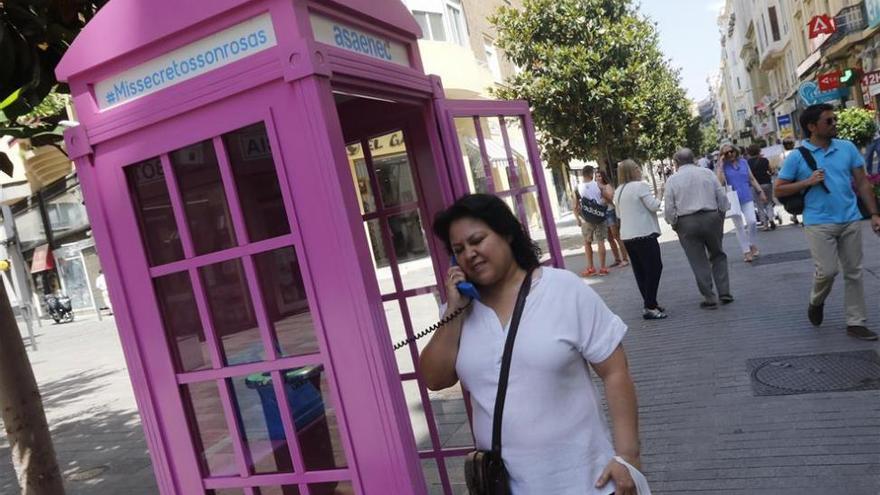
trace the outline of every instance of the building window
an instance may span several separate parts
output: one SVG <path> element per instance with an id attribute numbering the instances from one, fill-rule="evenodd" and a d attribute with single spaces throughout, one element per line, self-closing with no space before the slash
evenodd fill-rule
<path id="1" fill-rule="evenodd" d="M 458 0 L 447 0 L 446 9 L 448 23 L 450 36 L 449 35 L 450 40 L 455 42 L 463 46 L 466 44 L 467 37 L 467 33 L 461 2 Z"/>
<path id="2" fill-rule="evenodd" d="M 770 20 L 770 24 L 773 41 L 780 41 L 781 38 L 780 33 L 779 25 L 777 16 L 776 7 L 770 6 L 768 9 L 768 15 Z"/>
<path id="3" fill-rule="evenodd" d="M 494 45 L 493 40 L 484 37 L 484 50 L 488 66 L 496 82 L 501 82 L 503 79 L 496 47 Z"/>
<path id="4" fill-rule="evenodd" d="M 766 17 L 762 12 L 761 19 L 761 23 L 759 26 L 759 32 L 760 37 L 763 41 L 764 46 L 769 45 L 767 34 Z"/>
<path id="5" fill-rule="evenodd" d="M 419 11 L 413 11 L 413 15 L 420 27 L 423 33 L 423 39 L 427 40 L 442 41 L 446 41 L 446 32 L 444 26 L 442 14 L 438 13 Z"/>

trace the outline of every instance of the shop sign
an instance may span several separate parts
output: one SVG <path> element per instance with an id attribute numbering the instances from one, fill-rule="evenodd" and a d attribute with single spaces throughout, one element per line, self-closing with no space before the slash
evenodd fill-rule
<path id="1" fill-rule="evenodd" d="M 818 75 L 818 86 L 820 91 L 828 91 L 839 88 L 840 86 L 841 71 L 830 71 L 832 72 L 823 73 Z"/>
<path id="2" fill-rule="evenodd" d="M 804 81 L 799 88 L 798 93 L 803 103 L 807 106 L 822 103 L 838 100 L 847 96 L 849 92 L 848 88 L 840 88 L 829 91 L 820 91 L 818 84 L 814 81 Z"/>
<path id="3" fill-rule="evenodd" d="M 381 37 L 316 14 L 311 14 L 310 19 L 316 41 L 372 58 L 405 66 L 410 66 L 407 48 L 404 44 Z"/>
<path id="4" fill-rule="evenodd" d="M 270 14 L 266 13 L 192 43 L 99 82 L 95 86 L 95 95 L 100 110 L 105 110 L 174 86 L 188 80 L 241 60 L 273 47 L 277 44 Z"/>
<path id="5" fill-rule="evenodd" d="M 776 118 L 780 136 L 783 139 L 794 136 L 794 132 L 790 115 L 780 115 Z"/>
<path id="6" fill-rule="evenodd" d="M 872 28 L 880 24 L 880 0 L 864 0 L 867 16 L 867 23 L 869 28 Z"/>
<path id="7" fill-rule="evenodd" d="M 875 71 L 864 74 L 861 79 L 861 83 L 863 94 L 868 95 L 872 97 L 880 94 L 880 71 Z"/>
<path id="8" fill-rule="evenodd" d="M 265 132 L 256 133 L 240 136 L 239 141 L 241 155 L 242 161 L 251 161 L 271 158 L 271 149 L 269 139 Z"/>
<path id="9" fill-rule="evenodd" d="M 809 38 L 812 39 L 817 37 L 822 34 L 825 34 L 829 35 L 835 33 L 835 25 L 833 20 L 828 14 L 816 15 L 810 20 L 808 25 L 809 29 Z"/>
<path id="10" fill-rule="evenodd" d="M 48 244 L 44 244 L 35 248 L 33 255 L 31 270 L 32 274 L 54 269 L 54 259 Z"/>

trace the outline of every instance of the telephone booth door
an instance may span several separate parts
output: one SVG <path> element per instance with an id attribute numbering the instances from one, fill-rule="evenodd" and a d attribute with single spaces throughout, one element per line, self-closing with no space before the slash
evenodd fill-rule
<path id="1" fill-rule="evenodd" d="M 352 89 L 336 93 L 337 107 L 346 142 L 346 152 L 367 245 L 375 271 L 389 333 L 387 345 L 393 346 L 413 337 L 437 321 L 448 259 L 443 247 L 429 230 L 434 213 L 462 194 L 479 192 L 499 195 L 510 206 L 542 250 L 542 263 L 563 266 L 546 195 L 528 106 L 523 102 L 435 100 L 427 109 L 390 100 L 392 96 L 374 92 L 372 100 L 358 98 Z M 393 350 L 428 493 L 451 495 L 467 492 L 464 480 L 464 456 L 474 448 L 467 393 L 460 385 L 438 392 L 428 390 L 417 369 L 418 355 L 430 339 L 429 335 Z M 433 156 L 428 149 L 433 135 L 446 151 Z M 364 124 L 359 115 L 379 115 Z M 441 194 L 443 186 L 450 188 L 446 195 Z"/>

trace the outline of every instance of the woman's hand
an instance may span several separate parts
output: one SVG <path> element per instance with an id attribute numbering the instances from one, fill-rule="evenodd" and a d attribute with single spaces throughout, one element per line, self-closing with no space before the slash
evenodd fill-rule
<path id="1" fill-rule="evenodd" d="M 459 309 L 467 305 L 469 301 L 467 297 L 462 295 L 457 288 L 457 284 L 467 280 L 463 270 L 458 266 L 451 266 L 447 273 L 446 287 L 447 297 L 447 313 L 450 313 Z"/>
<path id="2" fill-rule="evenodd" d="M 628 469 L 623 465 L 612 459 L 606 466 L 596 484 L 596 488 L 602 488 L 610 481 L 614 481 L 616 489 L 613 495 L 638 495 L 635 483 L 630 474 Z M 637 464 L 631 462 L 635 468 L 640 468 Z"/>

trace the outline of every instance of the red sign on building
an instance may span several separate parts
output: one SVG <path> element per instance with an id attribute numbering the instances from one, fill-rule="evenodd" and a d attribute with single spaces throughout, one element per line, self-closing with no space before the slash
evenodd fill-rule
<path id="1" fill-rule="evenodd" d="M 842 72 L 838 71 L 826 72 L 828 73 L 819 74 L 818 79 L 818 84 L 820 91 L 828 91 L 836 89 L 840 87 L 840 80 Z"/>
<path id="2" fill-rule="evenodd" d="M 809 22 L 809 38 L 812 39 L 817 37 L 822 34 L 832 34 L 836 31 L 834 20 L 826 14 L 822 14 L 813 17 Z"/>

